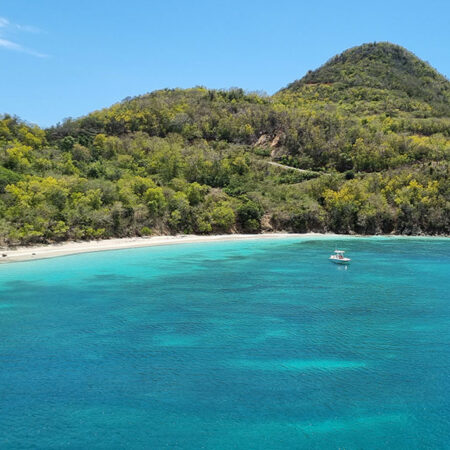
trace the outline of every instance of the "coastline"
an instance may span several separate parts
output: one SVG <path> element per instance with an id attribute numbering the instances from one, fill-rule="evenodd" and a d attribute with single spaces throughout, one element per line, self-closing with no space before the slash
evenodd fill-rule
<path id="1" fill-rule="evenodd" d="M 54 244 L 20 247 L 12 249 L 4 249 L 0 250 L 0 264 L 29 261 L 85 253 L 147 247 L 179 244 L 196 243 L 202 243 L 218 241 L 230 241 L 260 239 L 273 239 L 291 237 L 326 236 L 336 236 L 338 235 L 311 233 L 300 234 L 288 233 L 268 233 L 264 234 L 232 234 L 201 236 L 195 235 L 158 236 L 146 237 L 118 238 L 77 242 L 71 241 Z"/>
<path id="2" fill-rule="evenodd" d="M 6 264 L 16 262 L 21 262 L 65 256 L 84 253 L 159 246 L 180 244 L 246 240 L 272 239 L 291 238 L 306 238 L 310 237 L 333 238 L 345 239 L 359 237 L 369 237 L 382 239 L 389 238 L 439 238 L 448 239 L 448 237 L 383 235 L 368 236 L 358 235 L 345 235 L 330 233 L 293 233 L 281 232 L 279 233 L 245 234 L 234 234 L 212 235 L 203 236 L 195 235 L 157 236 L 144 237 L 116 238 L 100 240 L 82 241 L 71 241 L 54 244 L 30 246 L 24 246 L 11 249 L 0 249 L 0 264 Z"/>

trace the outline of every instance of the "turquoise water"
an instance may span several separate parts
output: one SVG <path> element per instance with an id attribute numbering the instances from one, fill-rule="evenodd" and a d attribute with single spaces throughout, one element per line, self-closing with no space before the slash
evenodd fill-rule
<path id="1" fill-rule="evenodd" d="M 450 445 L 450 239 L 347 238 L 295 238 L 195 244 L 95 253 L 0 266 L 0 448 L 255 449 L 305 448 L 310 449 L 445 449 Z M 336 245 L 346 250 L 354 262 L 347 269 L 326 260 Z"/>

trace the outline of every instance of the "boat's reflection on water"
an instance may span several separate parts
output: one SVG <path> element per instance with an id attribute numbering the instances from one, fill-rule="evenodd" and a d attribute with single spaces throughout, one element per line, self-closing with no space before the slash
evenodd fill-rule
<path id="1" fill-rule="evenodd" d="M 348 265 L 337 265 L 335 266 L 337 270 L 342 271 L 347 271 L 349 267 Z"/>

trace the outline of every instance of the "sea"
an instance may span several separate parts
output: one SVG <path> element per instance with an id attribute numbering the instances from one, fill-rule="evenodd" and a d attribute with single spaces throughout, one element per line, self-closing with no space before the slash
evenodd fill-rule
<path id="1" fill-rule="evenodd" d="M 420 238 L 315 236 L 185 244 L 92 253 L 0 265 L 0 449 L 395 449 L 450 449 L 450 238 Z M 335 249 L 345 250 L 352 261 L 349 266 L 334 265 L 327 259 Z"/>

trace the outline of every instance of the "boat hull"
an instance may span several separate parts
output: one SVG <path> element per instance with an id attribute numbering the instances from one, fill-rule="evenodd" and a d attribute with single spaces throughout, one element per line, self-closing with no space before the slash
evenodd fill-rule
<path id="1" fill-rule="evenodd" d="M 350 264 L 350 260 L 351 261 L 349 258 L 345 258 L 341 259 L 330 257 L 329 260 L 334 263 L 337 264 L 346 265 Z"/>

